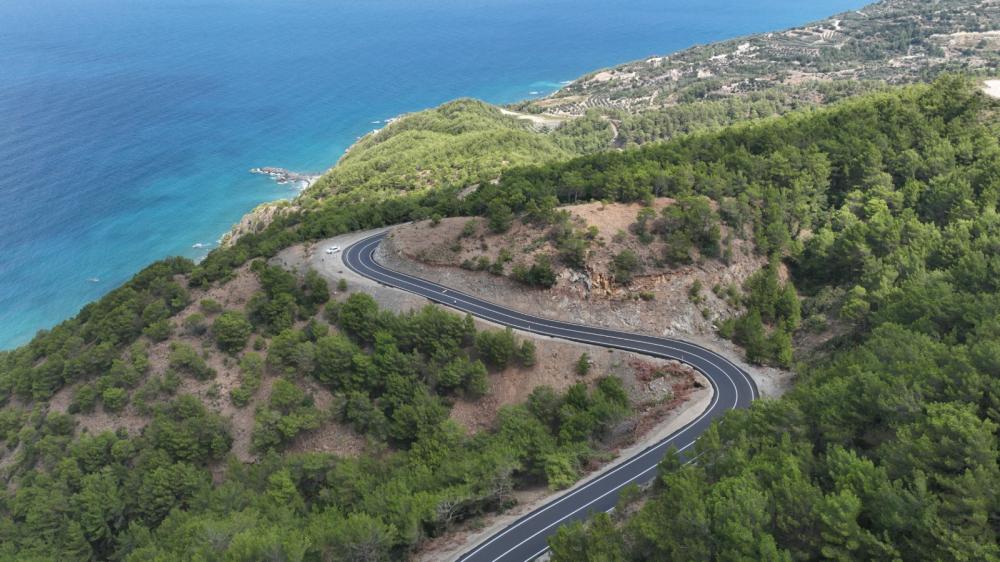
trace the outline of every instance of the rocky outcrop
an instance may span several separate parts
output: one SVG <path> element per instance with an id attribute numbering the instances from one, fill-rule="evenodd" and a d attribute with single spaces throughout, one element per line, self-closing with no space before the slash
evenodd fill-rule
<path id="1" fill-rule="evenodd" d="M 262 232 L 272 223 L 275 218 L 297 211 L 299 207 L 291 201 L 283 200 L 262 204 L 243 216 L 239 222 L 232 226 L 230 230 L 220 239 L 220 247 L 230 247 L 241 237 L 247 234 L 258 234 Z"/>
<path id="2" fill-rule="evenodd" d="M 264 231 L 273 221 L 276 217 L 296 211 L 300 208 L 294 200 L 280 200 L 261 204 L 243 216 L 238 223 L 234 224 L 230 229 L 220 240 L 220 246 L 225 247 L 231 246 L 241 237 L 247 234 L 257 234 Z M 268 176 L 277 183 L 282 185 L 295 183 L 299 184 L 301 190 L 305 190 L 319 179 L 320 175 L 296 172 L 278 167 L 256 167 L 251 169 L 249 173 Z"/>
<path id="3" fill-rule="evenodd" d="M 298 183 L 303 184 L 303 188 L 307 187 L 317 180 L 321 175 L 313 174 L 305 174 L 288 170 L 283 168 L 273 167 L 257 167 L 250 170 L 252 174 L 265 175 L 269 177 L 279 184 Z"/>

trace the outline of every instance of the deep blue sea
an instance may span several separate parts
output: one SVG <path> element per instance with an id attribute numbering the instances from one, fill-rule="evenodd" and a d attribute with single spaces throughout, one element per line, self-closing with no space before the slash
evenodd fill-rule
<path id="1" fill-rule="evenodd" d="M 6 0 L 0 3 L 0 350 L 25 342 L 39 329 L 52 326 L 122 282 L 149 262 L 170 255 L 202 257 L 228 227 L 258 203 L 294 195 L 293 190 L 247 172 L 252 167 L 269 165 L 316 172 L 329 168 L 358 136 L 381 125 L 374 122 L 467 95 L 502 104 L 552 92 L 562 82 L 598 68 L 734 36 L 793 26 L 864 5 L 864 0 L 552 0 Z"/>

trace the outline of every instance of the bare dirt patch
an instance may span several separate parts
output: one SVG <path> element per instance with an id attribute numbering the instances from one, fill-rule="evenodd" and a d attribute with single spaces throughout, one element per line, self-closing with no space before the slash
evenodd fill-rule
<path id="1" fill-rule="evenodd" d="M 536 346 L 536 365 L 529 369 L 514 367 L 490 374 L 490 394 L 478 401 L 456 400 L 450 416 L 472 433 L 492 426 L 499 409 L 506 405 L 522 403 L 531 391 L 542 384 L 561 390 L 579 381 L 592 384 L 602 376 L 614 376 L 621 379 L 638 412 L 610 437 L 609 450 L 618 453 L 616 460 L 601 467 L 587 467 L 592 471 L 582 482 L 592 479 L 649 445 L 664 438 L 702 413 L 710 402 L 713 394 L 707 380 L 688 366 L 627 352 L 569 342 L 516 331 L 518 338 L 531 338 Z M 385 308 L 399 312 L 426 305 L 431 301 L 357 276 L 344 266 L 340 252 L 330 255 L 321 250 L 335 245 L 343 248 L 379 231 L 368 231 L 335 237 L 304 248 L 284 252 L 276 259 L 290 269 L 312 267 L 322 274 L 334 285 L 341 277 L 348 282 L 349 291 L 362 291 L 370 294 Z M 478 520 L 424 545 L 416 556 L 417 560 L 453 560 L 471 543 L 484 537 L 545 501 L 566 492 L 553 493 L 544 488 L 517 491 L 518 506 L 502 515 Z M 582 377 L 575 373 L 574 364 L 584 352 L 592 359 L 589 373 Z M 439 226 L 456 236 L 464 226 L 464 222 L 445 220 Z M 477 329 L 500 328 L 492 323 L 477 320 Z M 622 223 L 627 219 L 609 214 L 609 224 Z M 457 275 L 466 275 L 464 271 L 454 268 Z M 522 294 L 526 293 L 522 287 L 515 287 Z M 439 267 L 442 271 L 453 268 Z M 485 279 L 498 279 L 487 275 Z"/>
<path id="2" fill-rule="evenodd" d="M 337 246 L 343 249 L 354 243 L 386 229 L 349 233 L 311 244 L 301 245 L 286 249 L 279 253 L 272 262 L 293 271 L 302 272 L 309 268 L 316 270 L 328 281 L 332 296 L 337 299 L 345 296 L 337 291 L 337 283 L 342 279 L 347 282 L 348 291 L 362 291 L 373 296 L 382 308 L 396 312 L 402 312 L 430 303 L 426 299 L 406 292 L 386 287 L 376 282 L 354 273 L 342 263 L 343 250 L 332 254 L 326 254 L 326 248 Z"/>
<path id="3" fill-rule="evenodd" d="M 222 285 L 205 290 L 190 289 L 191 303 L 173 318 L 174 334 L 164 342 L 153 343 L 145 339 L 150 364 L 148 373 L 135 387 L 140 389 L 151 377 L 160 376 L 169 368 L 171 345 L 177 343 L 191 346 L 217 374 L 214 378 L 202 381 L 183 375 L 177 393 L 195 396 L 207 407 L 229 421 L 233 442 L 231 453 L 240 461 L 253 462 L 257 457 L 252 448 L 255 412 L 258 406 L 266 404 L 276 375 L 265 371 L 259 389 L 247 405 L 241 408 L 231 403 L 230 392 L 240 386 L 242 375 L 239 366 L 240 357 L 248 351 L 232 356 L 217 350 L 209 333 L 196 336 L 184 332 L 183 321 L 194 313 L 205 314 L 209 326 L 217 315 L 203 312 L 200 303 L 203 299 L 216 300 L 224 310 L 243 310 L 254 293 L 260 290 L 260 284 L 248 264 L 237 269 L 232 279 Z M 363 451 L 365 440 L 350 429 L 330 420 L 317 430 L 300 435 L 288 448 L 294 452 L 320 451 L 353 457 Z M 137 410 L 134 403 L 135 393 L 134 389 L 129 405 L 120 413 L 105 412 L 100 404 L 94 412 L 76 415 L 78 432 L 96 433 L 125 429 L 131 436 L 139 435 L 151 419 Z M 313 381 L 302 379 L 295 382 L 310 394 L 319 410 L 330 410 L 333 397 L 329 391 Z M 79 384 L 62 388 L 48 402 L 49 411 L 66 413 Z M 304 255 L 306 249 L 300 245 L 285 251 L 291 257 Z M 258 353 L 266 356 L 266 349 Z"/>
<path id="4" fill-rule="evenodd" d="M 109 431 L 125 430 L 130 436 L 138 436 L 149 420 L 137 413 L 131 405 L 118 414 L 105 411 L 99 404 L 95 411 L 85 414 L 78 414 L 74 416 L 77 422 L 76 431 L 77 436 L 84 433 L 94 435 Z M 74 394 L 79 385 L 63 386 L 48 402 L 48 411 L 54 413 L 67 413 Z"/>
<path id="5" fill-rule="evenodd" d="M 553 288 L 546 290 L 530 288 L 507 277 L 482 271 L 471 271 L 458 267 L 462 262 L 483 254 L 493 262 L 503 248 L 515 249 L 514 261 L 527 260 L 533 253 L 554 252 L 537 228 L 517 222 L 502 237 L 487 233 L 483 219 L 450 218 L 433 227 L 428 221 L 395 227 L 376 253 L 376 258 L 388 267 L 433 281 L 499 304 L 543 317 L 660 336 L 686 339 L 723 355 L 750 373 L 764 396 L 779 396 L 790 386 L 791 372 L 747 364 L 740 349 L 715 335 L 717 323 L 742 312 L 713 291 L 714 287 L 741 287 L 750 276 L 766 265 L 766 259 L 755 254 L 751 243 L 734 238 L 728 264 L 718 259 L 707 259 L 695 264 L 677 267 L 657 266 L 652 257 L 661 250 L 656 244 L 642 245 L 633 235 L 614 236 L 633 222 L 640 207 L 636 205 L 589 203 L 566 208 L 586 226 L 596 226 L 600 234 L 592 249 L 585 272 L 562 269 Z M 608 272 L 610 257 L 625 248 L 632 249 L 645 263 L 644 271 L 627 288 L 611 284 Z M 456 252 L 455 243 L 469 219 L 477 222 L 475 235 L 463 238 Z M 671 200 L 663 198 L 654 203 L 656 210 L 669 204 Z M 697 283 L 702 287 L 696 297 L 692 296 L 692 286 Z"/>
<path id="6" fill-rule="evenodd" d="M 984 93 L 991 97 L 996 98 L 1000 98 L 1000 80 L 988 80 L 984 82 L 983 89 Z"/>
<path id="7" fill-rule="evenodd" d="M 533 335 L 517 331 L 518 337 L 531 339 L 536 344 L 536 364 L 530 368 L 514 366 L 489 374 L 490 391 L 487 395 L 477 400 L 457 399 L 452 407 L 451 418 L 471 432 L 491 428 L 499 410 L 504 406 L 524 403 L 535 388 L 544 385 L 562 391 L 580 381 L 592 387 L 602 377 L 612 376 L 621 380 L 633 404 L 643 410 L 652 404 L 672 404 L 663 411 L 675 409 L 692 397 L 690 392 L 679 397 L 674 394 L 673 379 L 682 372 L 693 373 L 690 369 L 683 369 L 675 362 L 657 359 L 628 352 Z M 584 352 L 588 355 L 591 368 L 583 377 L 575 372 L 574 366 Z M 660 370 L 663 376 L 652 379 L 644 377 L 643 373 Z M 494 324 L 479 321 L 476 329 L 497 328 Z"/>
<path id="8" fill-rule="evenodd" d="M 423 543 L 413 558 L 422 562 L 455 561 L 470 548 L 486 539 L 528 513 L 613 469 L 647 447 L 664 439 L 693 420 L 707 408 L 714 394 L 709 390 L 697 389 L 688 400 L 664 414 L 658 415 L 654 406 L 641 409 L 637 417 L 639 430 L 629 444 L 621 444 L 622 448 L 617 450 L 617 458 L 601 467 L 592 467 L 592 471 L 571 488 L 555 493 L 544 487 L 537 487 L 517 490 L 514 494 L 516 506 L 501 514 L 469 521 L 448 533 Z M 707 382 L 699 373 L 691 373 L 690 382 L 708 386 Z M 683 387 L 689 383 L 677 381 Z"/>

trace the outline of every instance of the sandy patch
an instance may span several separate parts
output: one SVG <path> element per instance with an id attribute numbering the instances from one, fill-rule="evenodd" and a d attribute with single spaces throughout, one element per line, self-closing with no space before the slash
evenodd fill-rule
<path id="1" fill-rule="evenodd" d="M 300 245 L 285 249 L 271 261 L 293 271 L 301 272 L 308 268 L 312 268 L 322 275 L 329 283 L 331 294 L 334 298 L 343 298 L 336 290 L 339 279 L 347 280 L 348 292 L 360 290 L 373 296 L 381 307 L 396 312 L 403 312 L 428 304 L 428 300 L 412 294 L 387 287 L 354 273 L 343 264 L 343 249 L 361 240 L 386 229 L 376 229 L 368 231 L 357 232 L 341 235 L 308 245 Z M 333 254 L 326 254 L 325 249 L 331 246 L 339 246 L 342 250 Z"/>
<path id="2" fill-rule="evenodd" d="M 536 129 L 540 129 L 553 130 L 565 122 L 568 118 L 564 116 L 559 116 L 539 114 L 525 113 L 513 111 L 501 108 L 500 112 L 505 115 L 530 122 Z"/>
<path id="3" fill-rule="evenodd" d="M 1000 80 L 986 80 L 983 85 L 982 91 L 986 94 L 991 97 L 1000 99 Z"/>

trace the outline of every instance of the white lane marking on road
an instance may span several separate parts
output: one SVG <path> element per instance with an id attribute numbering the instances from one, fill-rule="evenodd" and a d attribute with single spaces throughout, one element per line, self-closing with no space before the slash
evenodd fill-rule
<path id="1" fill-rule="evenodd" d="M 557 337 L 564 337 L 556 331 L 559 330 L 579 334 L 588 335 L 592 338 L 605 338 L 652 346 L 677 352 L 683 357 L 684 350 L 678 348 L 671 345 L 626 337 L 624 333 L 620 335 L 611 335 L 561 326 L 556 323 L 545 322 L 551 330 L 548 334 Z M 430 291 L 431 289 L 414 281 L 418 281 L 429 285 L 442 286 L 429 282 L 379 266 L 384 271 L 372 270 L 376 273 L 423 291 Z M 520 323 L 527 323 L 527 321 L 514 315 L 508 314 L 500 310 L 494 310 L 472 301 L 461 299 L 461 302 L 469 307 L 484 311 L 495 316 L 502 316 L 512 320 L 511 324 L 519 328 L 521 327 Z M 727 377 L 736 392 L 733 408 L 737 407 L 740 395 L 739 389 L 728 372 L 709 359 L 699 356 L 699 358 L 717 369 Z M 596 339 L 588 339 L 590 343 L 601 345 L 606 343 Z M 706 353 L 722 358 L 710 351 L 702 350 Z M 678 359 L 677 355 L 667 354 L 670 358 Z M 456 293 L 475 299 L 475 298 L 456 291 Z M 453 299 L 453 304 L 458 304 L 459 299 Z M 627 348 L 634 351 L 643 351 L 633 348 Z M 501 306 L 489 304 L 498 308 L 502 308 Z M 519 312 L 523 316 L 531 316 Z M 372 257 L 372 263 L 377 264 Z"/>
<path id="2" fill-rule="evenodd" d="M 529 561 L 533 560 L 537 558 L 550 549 L 547 545 L 546 547 L 532 555 L 528 558 L 525 560 Z"/>
<path id="3" fill-rule="evenodd" d="M 557 500 L 543 507 L 501 531 L 472 551 L 463 555 L 462 559 L 466 559 L 531 520 L 568 499 L 603 481 L 617 472 L 646 457 L 660 447 L 675 439 L 712 412 L 713 406 L 717 401 L 719 393 L 716 393 L 708 408 L 697 418 L 660 442 L 652 446 L 644 453 L 640 454 L 598 478 L 586 484 Z M 379 265 L 375 260 L 371 259 L 372 263 L 380 267 L 382 271 L 372 269 L 362 262 L 360 265 L 366 270 L 409 286 L 421 291 L 432 291 L 427 285 L 440 287 L 442 286 L 421 279 L 396 272 Z M 676 348 L 668 345 L 630 338 L 603 334 L 595 334 L 591 337 L 599 337 L 624 341 L 681 352 Z M 494 315 L 504 316 L 518 322 L 523 320 L 496 310 L 492 310 L 476 303 L 461 299 L 464 305 Z M 739 388 L 726 371 L 710 360 L 698 357 L 722 373 L 728 380 L 736 393 L 733 408 L 738 404 L 739 394 Z M 570 332 L 587 335 L 592 333 L 571 328 L 558 327 L 555 329 L 560 329 Z M 646 349 L 636 348 L 629 346 L 618 346 L 623 348 L 641 353 L 651 353 Z M 377 246 L 378 241 L 373 241 L 359 249 L 364 253 L 370 247 Z M 602 341 L 591 339 L 590 341 L 599 345 L 604 345 Z M 695 441 L 686 445 L 680 450 L 684 450 Z M 412 281 L 425 282 L 424 286 Z M 714 356 L 713 352 L 705 350 L 705 352 Z M 644 473 L 655 467 L 655 465 L 643 472 Z M 712 377 L 708 377 L 710 381 L 714 382 Z M 468 296 L 461 293 L 456 291 L 456 293 Z M 374 254 L 374 248 L 370 253 Z M 539 319 L 546 323 L 544 319 Z M 610 491 L 614 492 L 617 488 Z"/>
<path id="4" fill-rule="evenodd" d="M 377 233 L 355 244 L 361 248 L 359 252 L 372 248 L 369 257 L 372 263 L 379 267 L 382 271 L 375 270 L 375 272 L 390 277 L 405 278 L 414 280 L 447 291 L 489 304 L 500 308 L 504 307 L 430 281 L 391 270 L 380 264 L 374 258 L 374 250 L 380 243 L 384 233 Z M 720 359 L 738 372 L 751 389 L 751 399 L 759 399 L 759 392 L 753 379 L 740 367 L 726 357 L 695 344 L 681 340 L 675 340 L 653 336 L 645 336 L 658 340 L 671 342 L 680 345 L 686 345 L 695 350 L 693 354 L 705 353 L 709 354 L 715 358 Z M 576 323 L 539 317 L 518 311 L 511 311 L 523 317 L 531 318 L 547 324 L 554 329 L 561 329 L 578 332 L 573 327 L 588 329 L 595 335 L 602 336 L 598 330 L 621 334 L 628 334 L 606 328 L 592 327 Z M 647 340 L 638 340 L 613 336 L 605 336 L 640 343 L 646 343 L 654 345 L 663 345 Z M 490 310 L 469 301 L 469 305 L 486 310 Z M 682 349 L 670 347 L 668 348 L 684 353 Z M 510 318 L 518 317 L 497 312 Z M 410 285 L 423 289 L 420 285 L 410 283 Z"/>
<path id="5" fill-rule="evenodd" d="M 497 557 L 493 559 L 493 562 L 497 562 L 505 556 L 552 527 L 557 525 L 604 498 L 620 489 L 620 487 L 610 490 L 562 517 L 550 523 L 536 532 L 512 547 Z M 626 483 L 626 485 L 641 479 L 643 475 L 657 468 L 657 465 L 653 465 Z M 690 447 L 694 442 L 692 441 L 677 451 L 681 452 Z"/>
<path id="6" fill-rule="evenodd" d="M 381 270 L 371 270 L 378 274 L 403 281 L 411 279 L 444 291 L 450 290 L 456 294 L 500 308 L 504 307 L 430 281 L 394 271 L 383 266 L 374 259 L 374 252 L 386 233 L 380 232 L 358 242 L 352 246 L 360 249 L 356 252 L 362 254 L 370 248 L 369 257 L 370 261 Z M 604 331 L 621 334 L 625 333 L 605 328 L 596 328 L 576 323 L 539 317 L 518 311 L 510 311 L 522 317 L 535 319 L 540 322 L 547 324 L 553 329 L 562 329 L 573 332 L 584 333 L 572 327 L 588 329 L 591 334 L 653 345 L 663 345 L 649 340 L 638 340 L 602 334 L 598 331 Z M 723 361 L 737 371 L 750 388 L 751 400 L 759 398 L 759 392 L 753 379 L 740 367 L 726 357 L 694 344 L 680 340 L 675 340 L 653 336 L 645 336 L 656 340 L 672 342 L 677 345 L 685 345 L 695 350 L 694 355 L 705 353 Z M 518 319 L 518 317 L 491 310 L 471 302 L 467 302 L 470 306 L 500 314 L 509 318 Z M 414 283 L 406 283 L 423 290 L 430 290 L 425 287 Z M 675 347 L 667 347 L 683 354 L 685 350 Z"/>
<path id="7" fill-rule="evenodd" d="M 590 482 L 522 519 L 501 531 L 489 540 L 463 556 L 462 560 L 472 556 L 496 540 L 502 537 L 537 516 L 565 500 L 582 492 L 635 462 L 644 458 L 664 445 L 675 439 L 701 420 L 712 411 L 717 400 L 717 393 L 708 407 L 699 417 L 663 440 L 653 445 L 644 452 L 624 463 L 615 469 Z M 379 267 L 382 271 L 370 268 L 362 261 L 359 265 L 369 272 L 391 279 L 396 282 L 407 285 L 423 292 L 432 292 L 436 290 L 443 293 L 449 290 L 456 294 L 479 300 L 461 292 L 445 288 L 438 284 L 396 272 L 378 264 L 373 258 L 374 248 L 369 256 L 372 263 Z M 534 318 L 544 325 L 549 324 L 551 330 L 562 330 L 568 332 L 587 335 L 593 338 L 604 338 L 630 342 L 684 353 L 684 351 L 670 345 L 625 337 L 600 333 L 595 330 L 583 331 L 572 328 L 566 327 L 566 323 L 535 317 L 521 312 L 522 317 L 530 317 Z M 493 310 L 473 302 L 462 299 L 462 303 L 468 307 L 482 311 L 495 316 L 503 316 L 517 322 L 519 328 L 521 322 L 526 322 L 530 328 L 531 323 L 517 317 L 498 310 Z M 715 358 L 721 359 L 737 370 L 751 388 L 751 395 L 756 394 L 756 388 L 745 372 L 726 358 L 699 346 L 692 346 L 699 352 L 705 353 Z M 548 529 L 611 493 L 617 491 L 620 487 L 616 487 L 597 498 L 537 532 L 514 547 L 514 549 Z M 733 408 L 738 404 L 739 394 L 739 388 L 732 379 L 728 372 L 709 359 L 699 356 L 700 359 L 713 367 L 723 374 L 729 381 L 737 395 Z M 369 247 L 377 247 L 382 235 L 375 235 L 357 244 L 362 252 Z M 657 467 L 658 463 L 643 471 L 640 475 L 629 480 L 633 482 Z M 651 353 L 646 349 L 639 349 L 628 346 L 620 346 L 626 349 L 643 353 Z M 695 439 L 680 449 L 681 452 L 695 443 Z M 586 340 L 601 345 L 607 343 L 594 339 Z M 561 337 L 559 333 L 552 332 L 557 337 Z M 424 284 L 413 283 L 410 279 Z M 501 557 L 509 553 L 508 549 Z M 498 308 L 503 308 L 498 305 L 492 305 Z M 715 382 L 709 377 L 709 381 Z"/>

